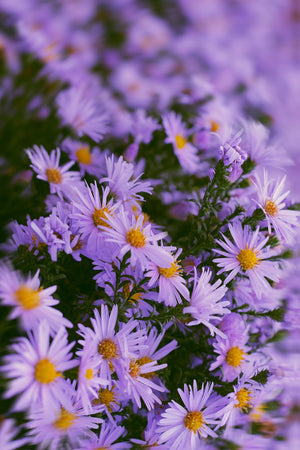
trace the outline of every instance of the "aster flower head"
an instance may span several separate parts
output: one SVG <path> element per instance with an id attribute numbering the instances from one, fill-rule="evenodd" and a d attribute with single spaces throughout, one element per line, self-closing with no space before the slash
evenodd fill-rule
<path id="1" fill-rule="evenodd" d="M 85 134 L 87 135 L 96 142 L 102 139 L 103 135 L 107 130 L 107 118 L 106 114 L 99 110 L 99 106 L 83 86 L 73 86 L 59 93 L 57 97 L 58 112 L 62 119 L 63 123 L 70 126 L 75 130 L 79 137 L 83 136 Z"/>
<path id="2" fill-rule="evenodd" d="M 124 203 L 130 201 L 136 204 L 143 199 L 141 192 L 144 192 L 150 194 L 153 192 L 149 182 L 140 180 L 142 173 L 137 176 L 134 173 L 134 165 L 125 161 L 121 155 L 116 161 L 113 154 L 111 157 L 106 157 L 106 167 L 107 175 L 99 180 L 104 183 L 107 183 L 113 195 Z"/>
<path id="3" fill-rule="evenodd" d="M 59 329 L 50 343 L 50 332 L 49 327 L 46 321 L 42 321 L 38 325 L 32 332 L 29 332 L 29 339 L 22 337 L 12 347 L 13 352 L 5 357 L 5 363 L 1 370 L 10 381 L 9 386 L 5 394 L 7 399 L 20 393 L 15 405 L 15 410 L 23 410 L 37 403 L 41 404 L 44 408 L 53 407 L 63 400 L 63 398 L 73 393 L 73 389 L 62 375 L 63 372 L 77 366 L 78 362 L 71 359 L 73 355 L 69 352 L 75 343 L 68 344 L 66 331 L 63 327 Z"/>
<path id="4" fill-rule="evenodd" d="M 129 357 L 135 354 L 138 344 L 144 341 L 144 334 L 138 331 L 132 332 L 137 326 L 137 321 L 131 320 L 122 326 L 118 331 L 116 330 L 118 315 L 118 306 L 114 305 L 110 314 L 107 305 L 101 304 L 101 315 L 97 309 L 94 310 L 94 318 L 91 318 L 92 329 L 79 324 L 79 334 L 85 339 L 78 342 L 84 347 L 88 341 L 91 348 L 91 354 L 102 363 L 99 366 L 99 376 L 111 382 L 111 376 L 113 371 L 119 371 L 122 357 Z"/>
<path id="5" fill-rule="evenodd" d="M 214 249 L 214 251 L 222 256 L 213 260 L 221 268 L 218 273 L 219 275 L 225 271 L 230 272 L 227 276 L 224 282 L 226 284 L 234 278 L 237 274 L 246 275 L 249 279 L 255 293 L 260 300 L 264 291 L 270 288 L 270 284 L 267 282 L 266 277 L 274 281 L 278 281 L 279 269 L 277 265 L 270 261 L 265 261 L 265 259 L 271 256 L 269 250 L 264 248 L 269 238 L 262 237 L 259 231 L 259 226 L 253 233 L 248 225 L 243 228 L 241 222 L 237 221 L 229 225 L 229 230 L 234 242 L 232 242 L 223 234 L 223 241 L 215 240 L 223 249 Z"/>
<path id="6" fill-rule="evenodd" d="M 120 450 L 131 448 L 131 444 L 127 442 L 123 442 L 113 443 L 126 433 L 125 427 L 118 426 L 112 421 L 104 422 L 102 423 L 100 431 L 99 436 L 95 435 L 95 434 L 86 440 L 80 440 L 80 445 L 74 450 L 97 450 L 101 449 Z"/>
<path id="7" fill-rule="evenodd" d="M 222 143 L 219 149 L 219 155 L 220 159 L 223 159 L 224 164 L 228 169 L 230 173 L 229 178 L 231 182 L 236 181 L 242 173 L 242 169 L 241 167 L 243 163 L 247 158 L 247 154 L 240 145 L 242 140 L 241 137 L 243 130 L 238 131 L 236 134 L 232 135 L 232 131 L 230 127 L 224 127 L 221 134 L 218 135 Z"/>
<path id="8" fill-rule="evenodd" d="M 157 301 L 159 302 L 164 302 L 168 306 L 174 306 L 178 303 L 182 303 L 181 295 L 184 299 L 188 300 L 190 295 L 188 290 L 186 286 L 186 282 L 181 275 L 182 270 L 178 258 L 182 250 L 183 249 L 178 249 L 176 253 L 172 256 L 173 260 L 170 267 L 164 268 L 158 266 L 152 262 L 149 263 L 148 268 L 147 277 L 150 277 L 148 284 L 150 288 L 158 283 L 159 289 Z"/>
<path id="9" fill-rule="evenodd" d="M 121 207 L 117 215 L 107 217 L 107 225 L 104 227 L 99 227 L 104 231 L 105 239 L 109 242 L 117 243 L 119 247 L 119 255 L 124 256 L 129 250 L 131 254 L 130 261 L 132 266 L 135 266 L 137 262 L 144 268 L 146 267 L 149 261 L 152 261 L 160 267 L 166 268 L 171 266 L 173 259 L 171 255 L 163 246 L 159 246 L 157 242 L 164 238 L 168 234 L 164 232 L 154 234 L 151 228 L 151 224 L 144 225 L 144 216 L 142 214 L 137 217 L 133 215 L 130 217 L 128 213 Z"/>
<path id="10" fill-rule="evenodd" d="M 254 181 L 257 191 L 258 200 L 254 200 L 260 208 L 264 211 L 268 228 L 268 232 L 271 234 L 272 227 L 273 228 L 278 238 L 287 243 L 292 243 L 299 221 L 300 212 L 291 210 L 285 209 L 285 200 L 289 194 L 289 191 L 284 192 L 284 184 L 287 176 L 285 176 L 277 180 L 269 178 L 267 171 L 265 169 L 262 175 L 257 174 Z"/>
<path id="11" fill-rule="evenodd" d="M 217 334 L 224 336 L 222 332 L 214 325 L 214 321 L 220 321 L 221 318 L 230 311 L 225 307 L 229 305 L 229 301 L 223 299 L 227 290 L 226 286 L 222 285 L 221 280 L 217 280 L 214 284 L 210 284 L 210 280 L 212 275 L 211 271 L 203 269 L 198 280 L 196 267 L 194 270 L 194 283 L 193 290 L 190 301 L 190 306 L 185 307 L 182 312 L 185 314 L 190 314 L 194 319 L 186 325 L 191 326 L 201 324 L 201 323 L 207 327 L 212 335 Z"/>
<path id="12" fill-rule="evenodd" d="M 172 111 L 167 113 L 162 117 L 163 123 L 164 128 L 167 135 L 165 142 L 173 144 L 174 151 L 183 169 L 190 173 L 195 173 L 199 170 L 200 166 L 200 162 L 197 148 L 188 142 L 188 133 L 182 121 L 181 116 L 177 115 Z"/>
<path id="13" fill-rule="evenodd" d="M 34 145 L 33 149 L 27 149 L 26 152 L 30 159 L 32 164 L 31 165 L 32 169 L 38 174 L 36 178 L 49 182 L 50 186 L 50 192 L 60 195 L 71 188 L 72 185 L 80 180 L 80 176 L 79 172 L 69 171 L 70 167 L 75 163 L 72 161 L 67 163 L 62 166 L 59 166 L 60 154 L 60 149 L 52 150 L 50 154 L 41 146 Z"/>
<path id="14" fill-rule="evenodd" d="M 87 437 L 91 438 L 93 435 L 91 429 L 97 429 L 99 425 L 104 420 L 86 414 L 79 404 L 74 402 L 75 397 L 70 396 L 63 399 L 61 404 L 50 407 L 44 408 L 39 405 L 33 405 L 30 411 L 29 420 L 26 425 L 29 429 L 29 433 L 33 444 L 38 444 L 40 448 L 52 450 L 62 448 L 63 443 L 67 441 L 72 449 L 78 444 L 80 439 Z"/>
<path id="15" fill-rule="evenodd" d="M 99 148 L 95 147 L 91 148 L 89 144 L 85 142 L 78 141 L 67 138 L 62 142 L 62 149 L 67 152 L 72 160 L 78 163 L 80 170 L 81 175 L 85 175 L 85 172 L 98 177 L 103 176 L 105 172 L 105 156 L 106 152 L 101 152 Z"/>
<path id="16" fill-rule="evenodd" d="M 213 437 L 217 437 L 216 433 L 209 427 L 212 425 L 217 425 L 220 411 L 224 405 L 223 399 L 218 398 L 212 393 L 213 387 L 213 383 L 202 384 L 201 389 L 198 391 L 196 379 L 191 386 L 184 385 L 184 390 L 177 389 L 184 405 L 183 407 L 174 401 L 170 402 L 168 407 L 165 412 L 161 414 L 161 418 L 158 424 L 158 431 L 160 435 L 159 443 L 167 443 L 171 449 L 189 449 L 194 450 L 201 447 L 201 440 L 209 436 Z"/>
<path id="17" fill-rule="evenodd" d="M 248 352 L 250 349 L 247 345 L 247 335 L 241 335 L 231 339 L 225 339 L 218 336 L 217 337 L 213 344 L 214 350 L 218 355 L 216 361 L 210 365 L 210 370 L 213 370 L 220 366 L 222 367 L 223 379 L 227 381 L 233 381 L 241 372 L 245 370 L 251 358 L 249 357 Z"/>
<path id="18" fill-rule="evenodd" d="M 26 331 L 32 330 L 43 320 L 47 321 L 51 334 L 55 333 L 61 326 L 69 327 L 73 326 L 71 322 L 64 318 L 61 312 L 52 306 L 59 304 L 58 300 L 53 299 L 52 295 L 56 290 L 56 286 L 52 286 L 44 289 L 40 286 L 39 269 L 33 277 L 29 275 L 26 279 L 20 272 L 12 270 L 9 266 L 0 266 L 1 271 L 0 280 L 0 296 L 3 304 L 13 307 L 10 316 L 11 320 L 19 316 L 21 324 Z"/>
<path id="19" fill-rule="evenodd" d="M 93 247 L 97 250 L 98 246 L 103 243 L 103 232 L 99 226 L 107 227 L 107 219 L 110 215 L 114 215 L 120 204 L 112 199 L 109 199 L 110 191 L 109 187 L 104 188 L 102 185 L 102 196 L 100 193 L 96 181 L 89 186 L 87 183 L 81 185 L 73 191 L 72 199 L 73 211 L 71 214 L 73 225 L 77 227 L 82 239 L 87 241 L 87 248 Z"/>

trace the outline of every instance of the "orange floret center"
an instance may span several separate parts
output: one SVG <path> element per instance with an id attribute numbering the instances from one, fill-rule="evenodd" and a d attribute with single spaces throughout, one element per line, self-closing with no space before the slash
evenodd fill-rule
<path id="1" fill-rule="evenodd" d="M 146 243 L 146 239 L 140 227 L 139 227 L 135 229 L 134 228 L 130 228 L 130 229 L 126 234 L 126 239 L 128 243 L 132 246 L 136 248 L 140 248 L 144 247 Z"/>
<path id="2" fill-rule="evenodd" d="M 93 221 L 96 227 L 97 226 L 103 226 L 109 228 L 111 228 L 109 224 L 107 222 L 107 216 L 111 213 L 111 209 L 107 206 L 99 209 L 95 208 L 94 212 L 92 215 Z"/>
<path id="3" fill-rule="evenodd" d="M 167 278 L 170 278 L 176 275 L 180 272 L 180 268 L 178 262 L 176 261 L 172 263 L 171 262 L 171 267 L 167 268 L 163 268 L 159 267 L 158 268 L 160 275 L 161 275 Z"/>
<path id="4" fill-rule="evenodd" d="M 152 362 L 153 360 L 146 355 L 146 356 L 143 357 L 136 360 L 136 363 L 140 366 L 141 366 L 148 363 Z M 155 372 L 147 372 L 149 373 L 145 373 L 141 374 L 141 376 L 147 379 L 151 379 L 155 374 Z"/>
<path id="5" fill-rule="evenodd" d="M 98 399 L 94 400 L 94 403 L 97 404 L 103 404 L 107 407 L 110 412 L 112 412 L 112 409 L 111 404 L 116 403 L 114 404 L 118 404 L 117 400 L 116 402 L 116 397 L 114 393 L 115 386 L 113 386 L 111 390 L 107 388 L 105 389 L 99 389 L 98 395 Z"/>
<path id="6" fill-rule="evenodd" d="M 211 131 L 213 132 L 217 132 L 220 127 L 219 123 L 213 120 L 211 122 Z"/>
<path id="7" fill-rule="evenodd" d="M 56 371 L 54 364 L 50 362 L 47 358 L 43 359 L 42 359 L 36 364 L 35 369 L 35 379 L 39 382 L 44 384 L 48 384 L 52 382 L 58 377 L 62 374 Z"/>
<path id="8" fill-rule="evenodd" d="M 253 269 L 259 262 L 259 258 L 258 260 L 256 253 L 252 250 L 247 248 L 241 250 L 237 256 L 237 258 L 239 262 L 242 269 L 245 270 Z"/>
<path id="9" fill-rule="evenodd" d="M 226 357 L 226 363 L 233 367 L 239 367 L 244 358 L 245 352 L 238 347 L 239 346 L 234 346 L 228 350 Z"/>
<path id="10" fill-rule="evenodd" d="M 186 140 L 182 135 L 177 135 L 175 136 L 176 144 L 177 148 L 179 149 L 183 149 L 186 144 L 187 141 Z"/>
<path id="11" fill-rule="evenodd" d="M 79 147 L 76 152 L 76 156 L 79 163 L 87 165 L 91 163 L 91 160 L 92 156 L 90 152 L 90 150 L 88 146 L 81 146 L 83 147 Z"/>
<path id="12" fill-rule="evenodd" d="M 48 168 L 45 173 L 46 173 L 47 178 L 50 183 L 59 184 L 62 182 L 62 176 L 58 168 Z"/>
<path id="13" fill-rule="evenodd" d="M 264 209 L 267 215 L 272 216 L 276 216 L 278 211 L 277 205 L 271 200 L 268 200 L 265 202 Z"/>
<path id="14" fill-rule="evenodd" d="M 93 376 L 93 370 L 90 368 L 89 367 L 86 371 L 85 376 L 88 380 L 91 380 Z"/>
<path id="15" fill-rule="evenodd" d="M 251 407 L 251 391 L 250 391 L 245 388 L 241 388 L 236 394 L 236 399 L 238 400 L 238 404 L 235 405 L 235 408 L 240 408 L 241 410 L 246 409 Z"/>
<path id="16" fill-rule="evenodd" d="M 139 376 L 140 372 L 140 368 L 138 363 L 136 362 L 138 361 L 131 360 L 129 366 L 129 373 L 132 378 L 137 378 Z"/>
<path id="17" fill-rule="evenodd" d="M 202 427 L 205 422 L 204 423 L 203 414 L 199 411 L 194 411 L 190 412 L 185 416 L 184 423 L 185 426 L 188 430 L 194 432 L 195 434 L 197 430 Z"/>
<path id="18" fill-rule="evenodd" d="M 116 344 L 110 339 L 104 339 L 103 341 L 99 343 L 98 348 L 98 353 L 102 355 L 105 360 L 110 360 L 117 357 L 118 350 Z"/>
<path id="19" fill-rule="evenodd" d="M 39 291 L 34 290 L 31 288 L 25 285 L 21 285 L 17 291 L 15 293 L 15 297 L 18 303 L 26 310 L 30 310 L 35 308 L 39 306 L 40 302 L 40 300 Z"/>
<path id="20" fill-rule="evenodd" d="M 68 411 L 64 408 L 62 406 L 60 416 L 54 423 L 55 427 L 60 430 L 65 430 L 71 427 L 76 419 L 76 415 L 73 414 Z"/>

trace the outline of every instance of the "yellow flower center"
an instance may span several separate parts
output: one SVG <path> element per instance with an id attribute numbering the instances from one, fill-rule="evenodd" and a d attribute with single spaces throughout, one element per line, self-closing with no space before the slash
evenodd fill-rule
<path id="1" fill-rule="evenodd" d="M 233 367 L 239 367 L 244 358 L 245 353 L 239 347 L 235 346 L 228 350 L 226 357 L 226 363 Z"/>
<path id="2" fill-rule="evenodd" d="M 29 287 L 25 285 L 21 285 L 18 290 L 14 294 L 17 301 L 25 310 L 30 310 L 35 308 L 39 306 L 40 302 L 39 291 L 36 291 Z"/>
<path id="3" fill-rule="evenodd" d="M 110 412 L 112 412 L 112 407 L 110 406 L 114 403 L 118 404 L 118 403 L 115 396 L 114 391 L 115 386 L 113 386 L 111 390 L 107 388 L 105 389 L 99 389 L 98 395 L 98 399 L 94 400 L 94 403 L 97 404 L 103 404 L 107 407 Z"/>
<path id="4" fill-rule="evenodd" d="M 243 270 L 253 269 L 259 262 L 259 258 L 258 260 L 256 253 L 252 250 L 247 248 L 241 250 L 237 256 L 238 262 L 239 260 L 240 265 Z"/>
<path id="5" fill-rule="evenodd" d="M 55 427 L 60 430 L 65 430 L 71 427 L 76 419 L 76 415 L 71 413 L 64 408 L 62 406 L 60 416 L 54 423 Z"/>
<path id="6" fill-rule="evenodd" d="M 131 296 L 130 296 L 131 289 L 131 283 L 129 282 L 123 285 L 123 292 L 126 299 L 128 299 L 130 297 L 129 301 L 134 304 L 134 303 L 138 303 L 141 298 L 142 294 L 141 292 L 138 292 L 134 294 Z"/>
<path id="7" fill-rule="evenodd" d="M 57 377 L 61 376 L 61 374 L 60 373 L 56 371 L 54 364 L 52 363 L 46 358 L 47 359 L 42 359 L 36 364 L 35 369 L 35 379 L 39 382 L 44 384 L 48 384 L 54 381 Z"/>
<path id="8" fill-rule="evenodd" d="M 138 377 L 140 373 L 140 369 L 139 365 L 136 361 L 132 360 L 129 365 L 129 373 L 132 378 L 136 378 Z"/>
<path id="9" fill-rule="evenodd" d="M 137 248 L 141 248 L 145 246 L 146 242 L 146 239 L 143 233 L 140 228 L 139 226 L 137 229 L 131 228 L 130 229 L 126 234 L 126 239 L 128 243 L 132 246 Z"/>
<path id="10" fill-rule="evenodd" d="M 167 268 L 163 268 L 159 267 L 158 268 L 160 275 L 165 276 L 163 277 L 169 278 L 173 277 L 173 276 L 178 274 L 180 271 L 179 265 L 177 261 L 176 261 L 172 263 L 171 262 L 171 267 Z"/>
<path id="11" fill-rule="evenodd" d="M 252 411 L 250 415 L 250 419 L 255 422 L 257 422 L 261 420 L 266 408 L 265 405 L 262 404 L 257 406 Z"/>
<path id="12" fill-rule="evenodd" d="M 98 353 L 102 355 L 105 360 L 110 360 L 117 357 L 118 350 L 116 344 L 110 339 L 104 339 L 103 341 L 99 343 L 98 348 Z"/>
<path id="13" fill-rule="evenodd" d="M 235 405 L 235 408 L 240 408 L 241 410 L 245 409 L 250 408 L 251 404 L 251 391 L 250 391 L 245 388 L 241 388 L 236 394 L 236 399 L 238 400 L 238 404 Z"/>
<path id="14" fill-rule="evenodd" d="M 199 411 L 191 411 L 193 412 L 189 412 L 185 417 L 184 422 L 185 427 L 190 431 L 192 431 L 195 433 L 200 428 L 201 428 L 204 423 L 203 414 Z"/>
<path id="15" fill-rule="evenodd" d="M 213 120 L 211 120 L 211 131 L 213 132 L 217 132 L 220 127 L 219 123 Z"/>
<path id="16" fill-rule="evenodd" d="M 265 202 L 264 209 L 267 215 L 271 216 L 275 216 L 277 215 L 278 209 L 276 205 L 273 201 L 269 200 L 268 200 Z"/>
<path id="17" fill-rule="evenodd" d="M 178 149 L 180 149 L 184 148 L 184 145 L 185 147 L 187 141 L 186 140 L 182 135 L 176 135 L 175 137 L 176 143 L 176 147 L 177 145 Z"/>
<path id="18" fill-rule="evenodd" d="M 96 227 L 100 225 L 109 228 L 111 228 L 109 224 L 107 222 L 107 214 L 108 216 L 111 212 L 111 209 L 107 206 L 99 209 L 95 208 L 95 210 L 93 214 L 92 215 L 93 221 Z"/>
<path id="19" fill-rule="evenodd" d="M 88 380 L 91 380 L 93 376 L 93 370 L 90 368 L 89 367 L 86 371 L 85 376 Z"/>
<path id="20" fill-rule="evenodd" d="M 92 156 L 90 152 L 90 150 L 88 146 L 81 146 L 83 147 L 79 147 L 76 152 L 76 156 L 79 163 L 87 165 L 91 163 L 91 160 Z"/>
<path id="21" fill-rule="evenodd" d="M 62 181 L 62 176 L 60 172 L 57 168 L 48 168 L 45 173 L 49 182 L 52 183 L 56 184 L 60 184 Z"/>

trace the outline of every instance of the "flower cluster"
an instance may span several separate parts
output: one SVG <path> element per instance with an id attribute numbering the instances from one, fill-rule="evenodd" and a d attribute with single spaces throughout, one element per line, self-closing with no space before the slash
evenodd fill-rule
<path id="1" fill-rule="evenodd" d="M 298 68 L 293 56 L 296 43 L 293 31 L 300 14 L 293 2 L 234 2 L 227 0 L 144 2 L 140 0 L 58 0 L 54 2 L 3 0 L 0 5 L 1 24 L 0 37 L 0 110 L 1 146 L 0 171 L 5 187 L 0 194 L 4 220 L 1 224 L 0 301 L 1 364 L 0 449 L 9 450 L 20 448 L 87 450 L 141 448 L 182 450 L 269 449 L 298 448 L 299 384 L 299 203 L 298 110 L 293 103 L 298 94 Z"/>

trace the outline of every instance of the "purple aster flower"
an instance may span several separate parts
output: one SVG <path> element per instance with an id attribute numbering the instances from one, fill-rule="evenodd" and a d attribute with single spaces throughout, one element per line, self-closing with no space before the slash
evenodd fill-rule
<path id="1" fill-rule="evenodd" d="M 300 216 L 300 212 L 291 210 L 284 209 L 285 205 L 284 201 L 289 194 L 289 191 L 283 192 L 286 176 L 278 180 L 270 179 L 265 169 L 262 176 L 256 175 L 254 183 L 257 189 L 258 201 L 256 201 L 257 205 L 265 212 L 269 234 L 271 234 L 271 228 L 273 228 L 278 238 L 283 241 L 291 244 L 297 229 L 297 225 L 299 224 L 298 219 Z"/>
<path id="2" fill-rule="evenodd" d="M 69 138 L 66 138 L 62 143 L 62 149 L 68 153 L 70 158 L 78 163 L 80 170 L 81 175 L 84 175 L 86 172 L 99 178 L 105 174 L 105 156 L 107 152 L 101 152 L 99 148 L 95 147 L 91 149 L 89 144 L 80 141 L 76 141 Z"/>
<path id="3" fill-rule="evenodd" d="M 232 136 L 232 132 L 230 128 L 225 127 L 222 134 L 219 136 L 222 141 L 219 151 L 219 155 L 220 159 L 223 159 L 225 165 L 228 169 L 230 173 L 229 178 L 231 182 L 236 181 L 242 173 L 242 169 L 241 167 L 243 163 L 247 158 L 247 153 L 240 147 L 242 130 L 241 130 Z"/>
<path id="4" fill-rule="evenodd" d="M 6 399 L 19 394 L 14 408 L 18 411 L 23 410 L 37 403 L 42 404 L 44 408 L 52 408 L 65 398 L 73 393 L 73 389 L 61 373 L 72 368 L 78 365 L 77 361 L 71 359 L 73 354 L 69 353 L 75 342 L 68 344 L 67 334 L 65 328 L 60 328 L 50 344 L 50 331 L 49 326 L 46 321 L 41 321 L 33 331 L 28 333 L 29 339 L 22 337 L 11 347 L 13 352 L 5 357 L 5 363 L 1 370 L 5 373 L 6 377 L 11 380 L 8 388 L 5 394 Z"/>
<path id="5" fill-rule="evenodd" d="M 165 142 L 173 144 L 174 151 L 183 169 L 192 174 L 198 172 L 200 167 L 200 162 L 197 148 L 187 141 L 187 135 L 188 133 L 182 121 L 181 116 L 177 115 L 172 111 L 167 113 L 162 117 L 163 123 L 167 136 Z"/>
<path id="6" fill-rule="evenodd" d="M 74 401 L 75 397 L 69 396 L 63 399 L 60 405 L 56 405 L 49 408 L 49 405 L 42 407 L 39 405 L 33 405 L 30 410 L 29 419 L 26 425 L 30 430 L 31 442 L 43 449 L 55 450 L 61 447 L 66 440 L 73 449 L 83 437 L 87 437 L 92 438 L 93 434 L 90 430 L 98 428 L 99 424 L 103 422 L 103 419 L 87 415 L 80 405 Z"/>
<path id="7" fill-rule="evenodd" d="M 228 308 L 225 307 L 229 305 L 229 301 L 223 299 L 227 290 L 226 286 L 222 285 L 221 280 L 216 281 L 214 284 L 210 284 L 210 281 L 212 274 L 210 270 L 202 270 L 201 276 L 197 280 L 197 271 L 194 267 L 194 286 L 190 301 L 190 306 L 183 308 L 183 314 L 192 314 L 193 320 L 186 325 L 191 326 L 201 324 L 205 325 L 210 330 L 211 335 L 218 334 L 224 337 L 224 334 L 211 322 L 220 321 L 223 316 L 229 312 Z"/>
<path id="8" fill-rule="evenodd" d="M 106 164 L 107 176 L 100 179 L 100 183 L 108 183 L 110 190 L 117 198 L 119 200 L 126 203 L 131 200 L 135 204 L 144 199 L 140 193 L 143 192 L 150 194 L 152 193 L 152 188 L 148 181 L 141 181 L 140 178 L 142 174 L 135 176 L 134 171 L 134 165 L 123 160 L 122 156 L 115 161 L 114 154 L 110 157 L 106 157 Z"/>
<path id="9" fill-rule="evenodd" d="M 184 391 L 178 389 L 179 394 L 185 406 L 183 407 L 173 400 L 169 405 L 165 412 L 161 414 L 161 418 L 159 422 L 157 431 L 160 434 L 159 443 L 167 443 L 169 447 L 175 450 L 186 449 L 194 450 L 201 447 L 201 440 L 209 436 L 213 437 L 217 437 L 216 433 L 208 426 L 218 424 L 219 413 L 224 405 L 224 400 L 215 396 L 212 392 L 213 388 L 213 383 L 202 384 L 201 388 L 199 391 L 195 379 L 192 386 L 184 385 Z"/>
<path id="10" fill-rule="evenodd" d="M 109 422 L 104 422 L 101 426 L 99 437 L 95 435 L 86 440 L 80 440 L 80 446 L 74 450 L 98 450 L 102 449 L 119 450 L 123 450 L 131 448 L 131 444 L 123 441 L 124 442 L 113 443 L 126 433 L 125 427 L 118 426 L 112 421 L 107 421 Z"/>
<path id="11" fill-rule="evenodd" d="M 59 195 L 74 186 L 74 182 L 79 182 L 80 178 L 79 172 L 69 171 L 69 168 L 75 163 L 72 161 L 67 163 L 62 166 L 59 166 L 60 154 L 60 149 L 52 150 L 49 156 L 43 146 L 34 145 L 32 150 L 27 148 L 26 152 L 32 162 L 31 167 L 38 174 L 36 178 L 49 182 L 50 186 L 50 193 L 56 193 Z"/>
<path id="12" fill-rule="evenodd" d="M 80 188 L 76 188 L 73 193 L 72 198 L 73 211 L 70 216 L 72 220 L 73 225 L 77 227 L 82 239 L 87 241 L 87 248 L 94 247 L 96 252 L 100 244 L 102 245 L 104 237 L 103 231 L 100 227 L 108 227 L 107 222 L 107 218 L 115 213 L 120 203 L 112 201 L 113 199 L 108 200 L 110 192 L 109 187 L 102 187 L 102 197 L 100 194 L 96 181 L 91 185 L 89 187 L 87 183 L 81 184 Z"/>
<path id="13" fill-rule="evenodd" d="M 96 308 L 94 311 L 95 318 L 91 318 L 92 329 L 79 324 L 79 334 L 85 339 L 78 342 L 85 348 L 86 341 L 91 348 L 91 354 L 100 361 L 99 372 L 100 377 L 111 381 L 111 376 L 114 371 L 120 370 L 120 362 L 122 358 L 126 358 L 136 354 L 138 346 L 145 338 L 144 334 L 140 330 L 133 332 L 139 323 L 135 320 L 131 320 L 125 324 L 116 332 L 116 327 L 118 315 L 118 306 L 114 305 L 110 314 L 107 306 L 102 304 L 101 307 L 101 315 Z"/>
<path id="14" fill-rule="evenodd" d="M 0 278 L 0 296 L 3 304 L 13 307 L 9 317 L 12 319 L 19 317 L 22 325 L 26 331 L 33 330 L 42 319 L 47 321 L 51 334 L 57 332 L 60 327 L 73 327 L 72 323 L 63 317 L 61 312 L 52 306 L 59 304 L 58 300 L 53 299 L 52 295 L 56 290 L 56 286 L 52 286 L 44 289 L 40 286 L 39 275 L 39 269 L 32 279 L 29 275 L 26 279 L 19 271 L 13 271 L 10 267 L 2 266 Z"/>
<path id="15" fill-rule="evenodd" d="M 61 92 L 57 97 L 58 112 L 61 117 L 64 124 L 69 125 L 76 131 L 79 137 L 83 136 L 85 134 L 91 137 L 96 142 L 102 139 L 103 135 L 107 130 L 107 116 L 99 110 L 100 108 L 92 97 L 87 92 L 83 86 L 75 86 Z"/>
<path id="16" fill-rule="evenodd" d="M 149 261 L 152 261 L 160 267 L 165 268 L 170 267 L 173 261 L 171 254 L 162 246 L 158 246 L 157 242 L 163 239 L 168 234 L 164 232 L 153 234 L 150 223 L 144 226 L 144 218 L 143 213 L 136 218 L 134 215 L 129 216 L 123 208 L 120 208 L 119 212 L 113 216 L 108 216 L 106 221 L 107 223 L 106 227 L 101 227 L 107 241 L 115 243 L 119 245 L 118 255 L 124 256 L 129 250 L 131 253 L 130 263 L 134 266 L 138 261 L 142 268 L 146 267 Z"/>
<path id="17" fill-rule="evenodd" d="M 246 275 L 249 279 L 256 295 L 260 299 L 265 291 L 271 287 L 266 278 L 268 278 L 274 281 L 279 281 L 279 269 L 276 263 L 264 260 L 272 255 L 269 250 L 264 248 L 268 238 L 262 237 L 259 233 L 259 226 L 253 233 L 249 226 L 242 227 L 242 224 L 238 221 L 229 225 L 229 230 L 234 241 L 234 244 L 223 234 L 223 241 L 215 240 L 222 248 L 214 251 L 222 256 L 213 260 L 222 269 L 217 273 L 220 274 L 225 271 L 230 272 L 225 279 L 225 285 L 238 274 Z"/>
<path id="18" fill-rule="evenodd" d="M 172 255 L 173 260 L 169 268 L 162 268 L 151 262 L 150 262 L 148 266 L 148 270 L 146 274 L 147 277 L 151 277 L 148 283 L 149 287 L 151 287 L 158 284 L 159 287 L 158 298 L 157 297 L 158 302 L 164 302 L 168 306 L 174 306 L 178 303 L 182 303 L 181 295 L 186 300 L 188 300 L 190 295 L 188 290 L 186 286 L 186 282 L 181 275 L 182 270 L 178 258 L 182 250 L 183 249 L 178 249 L 175 255 Z"/>

